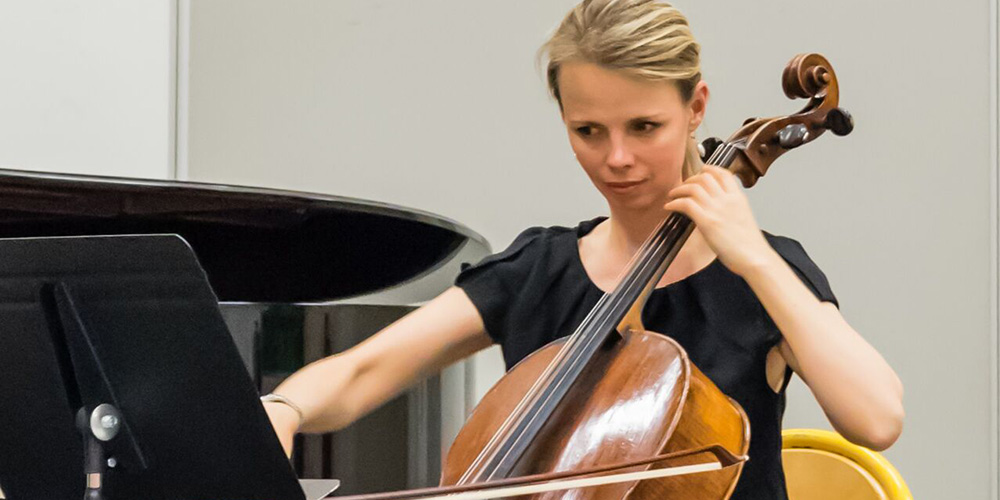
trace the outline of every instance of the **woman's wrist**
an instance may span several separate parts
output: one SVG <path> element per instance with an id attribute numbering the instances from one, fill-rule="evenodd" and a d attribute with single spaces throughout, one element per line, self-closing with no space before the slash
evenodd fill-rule
<path id="1" fill-rule="evenodd" d="M 304 419 L 302 411 L 295 403 L 279 395 L 269 394 L 262 397 L 261 401 L 273 425 L 283 431 L 293 435 L 301 429 Z"/>
<path id="2" fill-rule="evenodd" d="M 297 414 L 299 422 L 297 423 L 300 428 L 305 418 L 304 413 L 300 406 L 290 399 L 280 394 L 274 393 L 270 393 L 260 398 L 263 403 L 276 403 L 284 405 L 290 408 Z"/>
<path id="3" fill-rule="evenodd" d="M 733 271 L 744 279 L 749 282 L 762 276 L 772 272 L 781 266 L 786 264 L 783 259 L 769 244 L 766 248 L 757 253 L 751 258 L 744 262 L 742 268 Z"/>

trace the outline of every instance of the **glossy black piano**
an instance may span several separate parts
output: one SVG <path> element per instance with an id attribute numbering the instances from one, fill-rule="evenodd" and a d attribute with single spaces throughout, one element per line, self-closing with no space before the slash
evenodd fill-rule
<path id="1" fill-rule="evenodd" d="M 448 287 L 463 263 L 476 262 L 491 251 L 484 238 L 461 224 L 433 214 L 382 203 L 325 195 L 225 185 L 0 170 L 0 238 L 48 236 L 144 234 L 178 234 L 188 241 L 205 270 L 244 362 L 262 392 L 268 392 L 290 373 L 316 359 L 347 349 Z M 346 429 L 333 435 L 299 437 L 294 464 L 302 477 L 342 479 L 341 495 L 437 485 L 442 446 L 447 446 L 452 431 L 441 418 L 442 412 L 460 416 L 467 410 L 462 368 L 428 380 Z"/>

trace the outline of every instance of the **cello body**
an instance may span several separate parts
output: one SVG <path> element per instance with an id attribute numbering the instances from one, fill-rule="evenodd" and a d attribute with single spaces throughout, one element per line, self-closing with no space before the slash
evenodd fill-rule
<path id="1" fill-rule="evenodd" d="M 686 353 L 674 340 L 654 332 L 629 330 L 623 335 L 614 335 L 604 344 L 590 369 L 577 381 L 536 439 L 518 462 L 515 476 L 584 469 L 590 466 L 618 463 L 664 453 L 717 444 L 744 456 L 749 448 L 749 422 L 742 408 L 723 393 L 689 361 Z M 441 485 L 454 485 L 470 466 L 565 343 L 567 339 L 559 339 L 521 360 L 483 398 L 457 437 L 443 464 Z M 533 495 L 531 499 L 559 499 L 728 498 L 734 488 L 742 468 L 740 464 L 717 471 Z M 669 464 L 673 466 L 704 461 L 706 457 L 696 455 Z"/>

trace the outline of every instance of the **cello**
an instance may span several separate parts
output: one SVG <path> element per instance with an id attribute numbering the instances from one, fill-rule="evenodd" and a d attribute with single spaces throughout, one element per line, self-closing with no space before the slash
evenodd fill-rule
<path id="1" fill-rule="evenodd" d="M 457 436 L 443 464 L 441 487 L 397 493 L 340 497 L 345 500 L 385 500 L 403 498 L 496 498 L 528 495 L 533 499 L 588 499 L 729 498 L 735 488 L 749 447 L 750 429 L 745 411 L 692 364 L 683 349 L 670 337 L 644 329 L 640 316 L 648 297 L 695 227 L 691 219 L 673 212 L 658 225 L 630 261 L 616 288 L 603 296 L 572 335 L 554 341 L 517 363 L 483 398 Z M 820 54 L 801 54 L 792 59 L 782 74 L 782 88 L 789 99 L 809 99 L 805 107 L 793 115 L 749 120 L 725 141 L 705 140 L 705 163 L 726 168 L 740 179 L 744 187 L 751 188 L 779 156 L 820 136 L 827 130 L 842 136 L 853 131 L 853 119 L 839 104 L 839 86 L 831 64 Z"/>

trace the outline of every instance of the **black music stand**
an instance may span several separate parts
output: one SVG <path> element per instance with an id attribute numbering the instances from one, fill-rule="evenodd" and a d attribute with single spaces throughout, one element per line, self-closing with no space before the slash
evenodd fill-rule
<path id="1" fill-rule="evenodd" d="M 125 499 L 303 500 L 303 493 L 260 404 L 257 393 L 218 310 L 217 301 L 190 247 L 178 235 L 0 239 L 0 483 L 9 500 L 82 499 L 86 491 L 88 498 Z M 85 483 L 84 458 L 86 450 L 88 474 L 103 473 L 100 487 Z"/>

